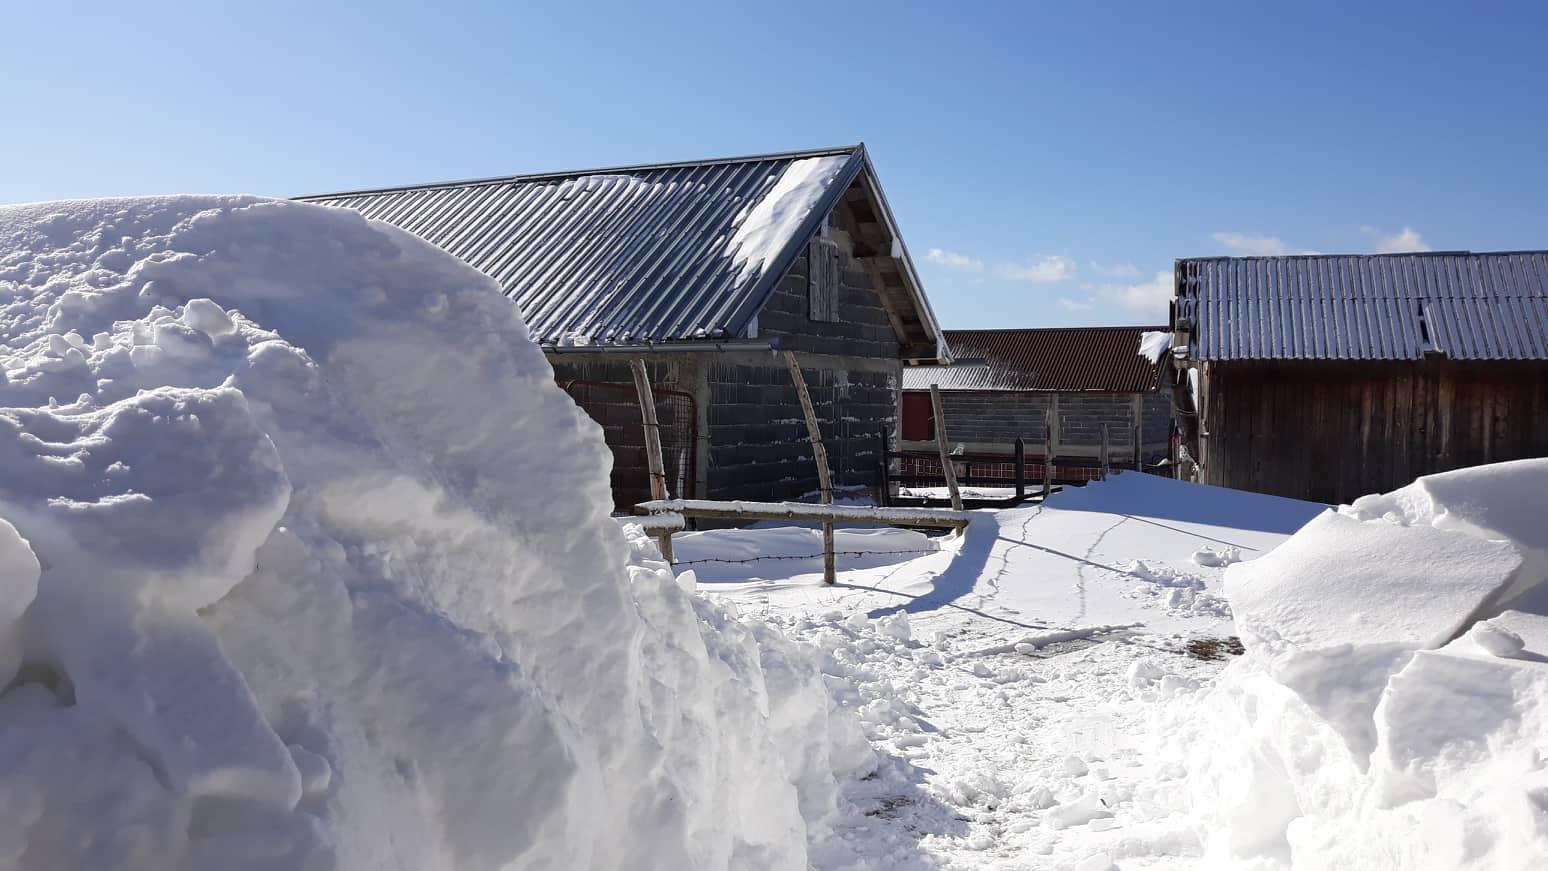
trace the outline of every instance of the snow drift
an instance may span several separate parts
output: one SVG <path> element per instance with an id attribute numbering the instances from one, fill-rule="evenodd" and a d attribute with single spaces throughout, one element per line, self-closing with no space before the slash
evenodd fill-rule
<path id="1" fill-rule="evenodd" d="M 515 310 L 490 280 L 409 235 L 342 210 L 248 198 L 183 197 L 58 203 L 0 209 L 0 519 L 0 865 L 9 868 L 435 869 L 801 868 L 834 803 L 835 777 L 869 765 L 869 751 L 848 713 L 831 708 L 815 661 L 801 650 L 681 590 L 639 535 L 630 540 L 607 516 L 609 455 L 598 430 L 561 392 Z"/>
<path id="2" fill-rule="evenodd" d="M 1193 802 L 1212 856 L 1223 867 L 1507 869 L 1548 867 L 1548 612 L 1548 459 L 1511 462 L 1425 477 L 1391 494 L 1369 496 L 1321 516 L 1264 558 L 1228 568 L 1226 590 L 1247 653 L 1201 698 L 1181 702 L 1172 725 L 1189 751 Z"/>

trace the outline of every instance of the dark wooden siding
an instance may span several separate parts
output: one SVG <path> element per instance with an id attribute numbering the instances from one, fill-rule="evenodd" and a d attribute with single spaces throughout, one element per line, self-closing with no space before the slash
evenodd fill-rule
<path id="1" fill-rule="evenodd" d="M 1203 395 L 1202 480 L 1206 483 L 1329 503 L 1345 503 L 1367 493 L 1393 490 L 1422 475 L 1479 464 L 1548 455 L 1548 363 L 1462 362 L 1439 359 L 1416 362 L 1216 362 L 1203 364 L 1201 390 Z"/>

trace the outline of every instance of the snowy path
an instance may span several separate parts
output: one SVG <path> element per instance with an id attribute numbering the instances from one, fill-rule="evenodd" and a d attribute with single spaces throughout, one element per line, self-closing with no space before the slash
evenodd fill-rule
<path id="1" fill-rule="evenodd" d="M 828 650 L 827 673 L 859 711 L 872 743 L 892 760 L 889 769 L 851 791 L 852 815 L 832 844 L 813 858 L 817 868 L 986 869 L 1187 867 L 1199 847 L 1180 806 L 1171 759 L 1152 745 L 1149 719 L 1155 702 L 1214 675 L 1223 664 L 1187 655 L 1187 641 L 1233 634 L 1220 589 L 1224 562 L 1260 556 L 1319 511 L 1319 506 L 1130 474 L 1061 495 L 1045 506 L 981 513 L 959 540 L 932 539 L 900 529 L 841 532 L 839 550 L 893 551 L 841 558 L 840 584 L 822 586 L 814 531 L 789 527 L 680 535 L 676 551 L 700 576 L 700 589 Z M 782 558 L 730 563 L 701 562 L 719 557 L 741 560 L 760 554 Z"/>

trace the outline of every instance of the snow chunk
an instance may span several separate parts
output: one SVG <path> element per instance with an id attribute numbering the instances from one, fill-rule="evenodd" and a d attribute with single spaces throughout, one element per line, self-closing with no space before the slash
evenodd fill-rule
<path id="1" fill-rule="evenodd" d="M 1154 364 L 1159 362 L 1161 358 L 1171 346 L 1174 335 L 1168 331 L 1145 331 L 1141 336 L 1138 354 Z"/>
<path id="2" fill-rule="evenodd" d="M 1522 559 L 1509 543 L 1484 540 L 1469 535 L 1379 523 L 1364 523 L 1330 511 L 1316 518 L 1274 551 L 1256 560 L 1232 566 L 1226 574 L 1226 592 L 1244 640 L 1275 658 L 1288 653 L 1334 649 L 1351 644 L 1392 646 L 1409 650 L 1439 646 L 1451 638 L 1483 602 L 1509 582 Z M 1338 609 L 1327 608 L 1328 602 L 1339 602 Z"/>
<path id="3" fill-rule="evenodd" d="M 1525 642 L 1520 635 L 1502 626 L 1486 621 L 1473 625 L 1467 634 L 1467 638 L 1483 650 L 1497 657 L 1510 658 L 1518 656 L 1525 649 Z"/>
<path id="4" fill-rule="evenodd" d="M 1417 479 L 1414 483 L 1391 493 L 1365 496 L 1340 509 L 1341 513 L 1364 520 L 1381 520 L 1402 525 L 1456 531 L 1482 538 L 1509 540 L 1522 555 L 1524 564 L 1515 581 L 1494 603 L 1496 610 L 1517 607 L 1540 612 L 1548 609 L 1548 524 L 1543 521 L 1542 495 L 1548 491 L 1548 458 L 1522 460 L 1456 470 Z"/>
<path id="5" fill-rule="evenodd" d="M 879 621 L 878 628 L 881 634 L 899 641 L 908 642 L 912 636 L 910 624 L 907 613 L 900 611 L 894 615 L 883 619 Z"/>
<path id="6" fill-rule="evenodd" d="M 1406 527 L 1384 522 L 1362 522 L 1338 513 L 1325 512 L 1268 555 L 1227 569 L 1226 590 L 1240 635 L 1250 652 L 1267 662 L 1272 674 L 1333 723 L 1357 751 L 1368 752 L 1374 740 L 1370 716 L 1387 678 L 1414 650 L 1438 647 L 1452 638 L 1481 606 L 1510 582 L 1522 559 L 1510 544 L 1440 530 Z"/>
<path id="7" fill-rule="evenodd" d="M 1161 729 L 1188 761 L 1191 802 L 1208 839 L 1209 858 L 1225 866 L 1405 868 L 1416 867 L 1541 867 L 1548 863 L 1548 743 L 1548 617 L 1543 614 L 1548 461 L 1529 460 L 1429 476 L 1392 493 L 1368 496 L 1318 518 L 1272 553 L 1228 569 L 1226 587 L 1248 654 L 1226 669 L 1211 690 L 1177 701 Z"/>
<path id="8" fill-rule="evenodd" d="M 17 630 L 17 623 L 36 596 L 41 567 L 30 545 L 9 522 L 0 518 L 0 686 L 8 685 L 15 676 L 21 660 L 21 640 Z"/>
<path id="9" fill-rule="evenodd" d="M 218 339 L 235 332 L 235 325 L 227 312 L 211 300 L 202 298 L 189 301 L 184 307 L 183 321 L 189 326 L 206 334 L 212 339 Z"/>
<path id="10" fill-rule="evenodd" d="M 1217 549 L 1210 547 L 1204 547 L 1194 552 L 1190 558 L 1193 563 L 1202 567 L 1224 567 L 1241 561 L 1241 554 L 1239 549 L 1232 547 Z"/>

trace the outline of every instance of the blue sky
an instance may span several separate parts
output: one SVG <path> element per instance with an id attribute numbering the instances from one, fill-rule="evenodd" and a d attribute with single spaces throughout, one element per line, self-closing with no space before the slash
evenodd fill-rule
<path id="1" fill-rule="evenodd" d="M 1459 4 L 1447 9 L 1380 3 L 628 3 L 150 3 L 14 3 L 0 4 L 0 75 L 8 85 L 0 114 L 0 202 L 168 192 L 248 192 L 277 195 L 467 177 L 867 143 L 939 317 L 948 327 L 1136 323 L 1162 319 L 1174 257 L 1288 251 L 1358 252 L 1417 248 L 1491 250 L 1548 247 L 1548 4 Z"/>

